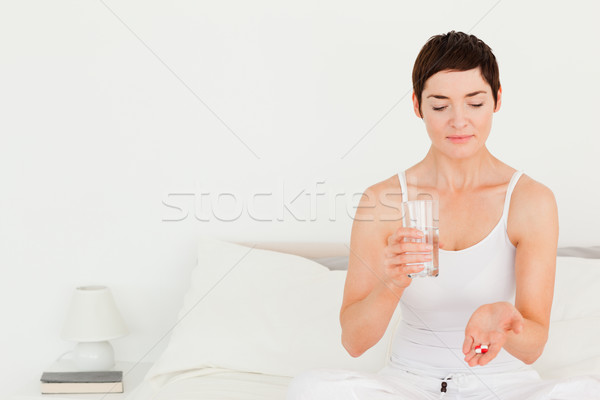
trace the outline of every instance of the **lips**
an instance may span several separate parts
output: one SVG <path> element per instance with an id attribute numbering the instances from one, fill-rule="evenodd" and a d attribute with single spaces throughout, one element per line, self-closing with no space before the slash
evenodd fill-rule
<path id="1" fill-rule="evenodd" d="M 474 135 L 467 135 L 463 136 L 449 136 L 448 139 L 453 143 L 465 143 L 469 141 L 473 136 Z"/>

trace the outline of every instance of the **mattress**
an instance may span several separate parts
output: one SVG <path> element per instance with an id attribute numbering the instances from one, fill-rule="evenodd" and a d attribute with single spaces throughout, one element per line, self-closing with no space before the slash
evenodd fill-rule
<path id="1" fill-rule="evenodd" d="M 204 369 L 199 371 L 191 371 L 179 375 L 161 388 L 157 393 L 153 391 L 146 380 L 128 396 L 126 400 L 254 400 L 285 400 L 287 388 L 292 378 L 288 377 L 219 369 Z"/>

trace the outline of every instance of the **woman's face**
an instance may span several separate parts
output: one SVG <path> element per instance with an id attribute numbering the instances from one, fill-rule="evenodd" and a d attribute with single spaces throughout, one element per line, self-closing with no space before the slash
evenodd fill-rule
<path id="1" fill-rule="evenodd" d="M 499 90 L 496 108 L 490 85 L 483 79 L 479 68 L 465 71 L 453 71 L 447 70 L 438 72 L 427 79 L 422 95 L 421 116 L 415 94 L 413 92 L 413 104 L 416 115 L 423 118 L 433 147 L 453 158 L 464 158 L 472 155 L 481 149 L 485 144 L 491 129 L 493 113 L 499 110 L 501 103 L 501 89 Z"/>

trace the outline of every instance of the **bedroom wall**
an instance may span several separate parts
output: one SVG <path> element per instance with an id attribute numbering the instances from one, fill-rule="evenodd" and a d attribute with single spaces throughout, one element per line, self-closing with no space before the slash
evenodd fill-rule
<path id="1" fill-rule="evenodd" d="M 598 245 L 600 217 L 598 179 L 600 134 L 597 123 L 598 63 L 598 5 L 594 2 L 516 2 L 472 1 L 401 4 L 397 2 L 355 3 L 337 1 L 275 2 L 38 1 L 0 3 L 0 100 L 2 141 L 0 147 L 0 251 L 3 360 L 0 373 L 4 393 L 10 393 L 32 379 L 72 344 L 58 337 L 73 287 L 92 283 L 109 285 L 130 327 L 131 335 L 113 342 L 119 359 L 152 361 L 161 350 L 180 303 L 195 256 L 195 241 L 199 234 L 212 234 L 224 239 L 252 241 L 348 242 L 354 207 L 364 188 L 416 163 L 425 155 L 429 143 L 421 122 L 412 113 L 410 99 L 412 62 L 428 37 L 454 29 L 475 33 L 492 47 L 500 63 L 503 101 L 487 145 L 494 155 L 553 189 L 560 208 L 560 245 Z"/>

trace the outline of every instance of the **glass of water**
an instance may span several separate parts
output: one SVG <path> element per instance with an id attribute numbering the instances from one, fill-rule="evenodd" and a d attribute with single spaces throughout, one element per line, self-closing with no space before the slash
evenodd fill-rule
<path id="1" fill-rule="evenodd" d="M 437 200 L 427 199 L 429 200 L 416 200 L 408 201 L 403 203 L 403 226 L 408 227 L 415 228 L 423 232 L 424 236 L 421 238 L 404 238 L 405 241 L 428 243 L 433 245 L 433 249 L 430 253 L 432 256 L 432 260 L 423 263 L 424 269 L 417 273 L 409 274 L 410 278 L 419 277 L 437 277 L 439 273 L 439 205 Z M 427 254 L 427 252 L 410 252 L 406 254 Z M 419 263 L 413 263 L 407 265 L 421 264 Z"/>

